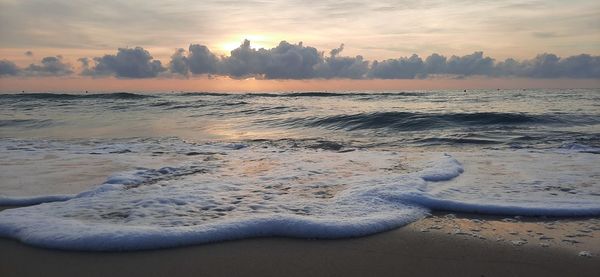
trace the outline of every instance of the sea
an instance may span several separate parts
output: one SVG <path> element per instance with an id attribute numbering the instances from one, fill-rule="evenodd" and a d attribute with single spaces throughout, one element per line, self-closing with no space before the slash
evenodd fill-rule
<path id="1" fill-rule="evenodd" d="M 112 93 L 30 93 L 0 94 L 0 206 L 12 208 L 0 211 L 0 236 L 17 239 L 31 245 L 58 249 L 100 251 L 155 249 L 254 237 L 275 236 L 322 239 L 364 236 L 401 227 L 437 211 L 505 216 L 563 217 L 600 217 L 600 89 L 556 89 L 487 90 L 283 92 L 243 93 L 183 92 L 147 93 L 116 92 Z"/>

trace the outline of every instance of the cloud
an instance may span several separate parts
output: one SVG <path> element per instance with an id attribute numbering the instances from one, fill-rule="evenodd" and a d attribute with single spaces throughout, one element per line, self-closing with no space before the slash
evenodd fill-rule
<path id="1" fill-rule="evenodd" d="M 267 50 L 262 48 L 257 50 L 250 47 L 250 40 L 245 40 L 239 47 L 231 51 L 231 55 L 227 58 L 223 58 L 219 66 L 219 74 L 226 75 L 236 78 L 240 78 L 254 76 L 259 76 L 264 74 L 268 56 Z"/>
<path id="2" fill-rule="evenodd" d="M 495 75 L 500 76 L 519 76 L 523 75 L 521 71 L 522 66 L 520 62 L 512 58 L 509 58 L 504 61 L 497 63 L 495 67 Z"/>
<path id="3" fill-rule="evenodd" d="M 323 62 L 322 54 L 318 52 L 316 48 L 304 46 L 302 42 L 295 44 L 291 44 L 283 40 L 277 47 L 269 50 L 261 49 L 262 58 L 260 61 L 264 62 L 263 73 L 265 78 L 270 79 L 305 79 L 315 77 L 315 66 Z"/>
<path id="4" fill-rule="evenodd" d="M 182 48 L 177 49 L 171 57 L 169 64 L 169 71 L 175 74 L 179 74 L 187 77 L 191 71 L 192 74 L 212 74 L 217 72 L 217 67 L 219 62 L 219 58 L 209 50 L 206 46 L 197 44 L 191 44 L 189 47 L 187 52 Z"/>
<path id="5" fill-rule="evenodd" d="M 62 61 L 62 56 L 59 55 L 55 56 L 44 57 L 41 61 L 41 64 L 31 64 L 27 67 L 22 70 L 22 74 L 29 76 L 64 76 L 72 74 L 74 71 L 70 64 L 66 63 Z"/>
<path id="6" fill-rule="evenodd" d="M 330 51 L 330 56 L 324 59 L 323 63 L 319 64 L 316 69 L 317 75 L 320 78 L 340 78 L 359 79 L 363 78 L 369 70 L 369 62 L 364 60 L 362 56 L 358 55 L 354 57 L 339 57 L 344 48 L 344 43 L 339 47 Z"/>
<path id="7" fill-rule="evenodd" d="M 338 55 L 342 52 L 344 48 L 344 44 L 342 43 L 339 47 L 331 50 L 330 52 L 330 56 L 333 57 L 337 56 Z"/>
<path id="8" fill-rule="evenodd" d="M 26 51 L 24 54 L 25 56 L 32 57 L 34 55 L 32 51 Z"/>
<path id="9" fill-rule="evenodd" d="M 20 70 L 13 62 L 6 60 L 0 60 L 0 76 L 11 76 L 17 75 L 20 71 Z"/>
<path id="10" fill-rule="evenodd" d="M 89 58 L 85 57 L 81 58 L 80 57 L 77 61 L 81 63 L 83 68 L 85 69 L 89 69 L 90 62 Z"/>
<path id="11" fill-rule="evenodd" d="M 133 48 L 119 48 L 116 55 L 106 55 L 94 58 L 94 66 L 87 69 L 82 72 L 84 75 L 99 76 L 114 76 L 118 78 L 148 78 L 157 77 L 160 72 L 167 71 L 159 60 L 154 60 L 148 51 L 140 47 Z M 86 59 L 85 62 L 90 63 Z"/>
<path id="12" fill-rule="evenodd" d="M 339 78 L 349 78 L 356 79 L 363 78 L 368 71 L 368 62 L 363 60 L 363 56 L 349 57 L 342 57 L 339 55 L 343 50 L 343 44 L 338 48 L 331 50 L 329 57 L 324 57 L 323 53 L 319 51 L 314 47 L 306 46 L 301 42 L 297 44 L 292 44 L 285 41 L 281 41 L 278 46 L 270 49 L 255 49 L 251 48 L 250 41 L 246 40 L 239 47 L 231 51 L 231 55 L 220 60 L 218 73 L 236 78 L 241 78 L 251 76 L 257 76 L 267 79 L 282 79 Z"/>
<path id="13" fill-rule="evenodd" d="M 148 51 L 140 47 L 130 48 L 119 48 L 116 54 L 92 58 L 80 58 L 81 68 L 80 74 L 87 76 L 114 76 L 118 78 L 152 78 L 160 76 L 164 78 L 205 74 L 225 76 L 232 78 L 287 79 L 408 79 L 434 77 L 438 75 L 449 76 L 453 78 L 465 78 L 476 75 L 494 77 L 551 78 L 600 78 L 600 56 L 583 54 L 561 58 L 555 54 L 545 53 L 529 59 L 519 61 L 511 58 L 497 62 L 480 51 L 468 55 L 447 57 L 439 54 L 432 54 L 424 59 L 415 54 L 410 56 L 370 62 L 359 55 L 353 57 L 343 56 L 344 44 L 337 48 L 330 50 L 327 55 L 313 47 L 305 45 L 301 42 L 294 44 L 283 40 L 275 47 L 268 49 L 263 48 L 257 49 L 251 47 L 250 41 L 245 40 L 239 47 L 231 51 L 230 56 L 217 56 L 204 45 L 190 44 L 187 50 L 179 47 L 172 55 L 165 68 L 159 60 L 155 60 Z M 32 64 L 22 69 L 10 61 L 0 60 L 0 76 L 65 76 L 73 73 L 73 68 L 58 55 L 43 58 L 40 64 Z"/>
<path id="14" fill-rule="evenodd" d="M 600 56 L 593 56 L 586 54 L 579 54 L 581 55 L 572 56 L 562 59 L 561 59 L 559 63 L 561 71 L 561 75 L 563 76 L 575 78 L 600 78 Z"/>
<path id="15" fill-rule="evenodd" d="M 511 76 L 537 78 L 557 78 L 561 77 L 570 78 L 600 78 L 600 56 L 593 56 L 586 54 L 582 54 L 565 58 L 561 58 L 553 54 L 544 53 L 539 55 L 532 59 L 520 62 L 513 59 L 508 59 L 496 65 L 497 75 L 504 76 Z"/>
<path id="16" fill-rule="evenodd" d="M 429 74 L 442 74 L 446 73 L 447 67 L 447 58 L 444 56 L 434 53 L 426 58 L 424 65 L 424 71 Z"/>
<path id="17" fill-rule="evenodd" d="M 217 64 L 218 60 L 216 56 L 205 46 L 197 44 L 193 44 L 189 46 L 189 54 L 187 58 L 187 63 L 190 71 L 194 74 L 203 74 L 214 73 L 216 72 Z"/>
<path id="18" fill-rule="evenodd" d="M 29 76 L 33 77 L 54 76 L 63 76 L 70 75 L 74 73 L 73 69 L 69 63 L 63 62 L 61 55 L 54 56 L 44 57 L 39 64 L 31 64 L 24 68 L 20 68 L 14 63 L 10 61 L 6 60 L 0 60 L 0 76 Z"/>
<path id="19" fill-rule="evenodd" d="M 453 56 L 447 60 L 445 73 L 449 74 L 464 75 L 492 75 L 494 68 L 494 60 L 489 57 L 483 57 L 483 52 L 479 51 L 472 54 L 463 56 L 461 57 L 457 56 Z"/>
<path id="20" fill-rule="evenodd" d="M 224 75 L 235 78 L 258 77 L 268 79 L 305 79 L 315 77 L 315 66 L 323 62 L 322 54 L 312 47 L 306 47 L 301 42 L 297 44 L 291 44 L 285 41 L 281 41 L 278 46 L 270 49 L 255 49 L 251 47 L 250 41 L 245 40 L 239 47 L 231 51 L 230 57 L 218 57 L 214 54 L 205 46 L 196 44 L 190 45 L 187 56 L 185 54 L 185 50 L 179 49 L 171 56 L 170 67 L 170 72 L 178 74 L 187 75 L 188 71 L 194 74 L 217 74 Z"/>
<path id="21" fill-rule="evenodd" d="M 379 79 L 413 79 L 419 74 L 424 74 L 424 64 L 421 58 L 414 53 L 412 56 L 408 58 L 390 59 L 379 62 L 377 61 L 373 62 L 373 64 L 369 73 L 369 77 Z"/>
<path id="22" fill-rule="evenodd" d="M 185 55 L 185 50 L 182 48 L 178 48 L 175 53 L 171 56 L 171 59 L 169 63 L 169 71 L 176 74 L 180 74 L 186 76 L 188 75 L 189 69 L 187 57 Z"/>
<path id="23" fill-rule="evenodd" d="M 520 70 L 515 73 L 516 76 L 522 75 L 531 77 L 542 78 L 552 78 L 560 76 L 560 70 L 559 63 L 560 59 L 557 55 L 553 54 L 549 54 L 545 53 L 537 56 L 533 59 L 522 62 L 518 68 Z"/>

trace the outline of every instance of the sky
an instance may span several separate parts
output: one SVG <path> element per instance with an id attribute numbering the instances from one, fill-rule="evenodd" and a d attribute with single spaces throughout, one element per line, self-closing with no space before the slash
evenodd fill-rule
<path id="1" fill-rule="evenodd" d="M 579 0 L 515 1 L 428 0 L 424 1 L 382 0 L 367 1 L 253 0 L 248 1 L 134 0 L 127 1 L 29 0 L 0 0 L 0 91 L 42 90 L 44 82 L 54 90 L 111 89 L 145 90 L 153 87 L 162 90 L 290 90 L 371 87 L 375 89 L 462 87 L 530 87 L 549 86 L 600 87 L 600 2 Z"/>

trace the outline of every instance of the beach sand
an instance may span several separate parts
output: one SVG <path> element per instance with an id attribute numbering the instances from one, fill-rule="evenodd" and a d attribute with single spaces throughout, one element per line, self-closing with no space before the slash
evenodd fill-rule
<path id="1" fill-rule="evenodd" d="M 146 251 L 104 253 L 61 251 L 31 247 L 14 240 L 0 239 L 0 276 L 174 276 L 183 275 L 206 276 L 597 276 L 600 271 L 600 246 L 599 219 L 556 220 L 491 217 L 437 213 L 429 217 L 399 229 L 360 238 L 332 240 L 317 240 L 286 238 L 256 238 L 176 248 Z"/>

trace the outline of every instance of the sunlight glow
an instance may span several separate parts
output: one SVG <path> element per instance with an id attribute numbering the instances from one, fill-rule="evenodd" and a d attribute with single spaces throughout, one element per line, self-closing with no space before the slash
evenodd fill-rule
<path id="1" fill-rule="evenodd" d="M 270 48 L 275 43 L 270 37 L 263 35 L 241 35 L 232 37 L 229 41 L 220 44 L 220 48 L 224 51 L 228 53 L 237 48 L 243 43 L 244 39 L 248 39 L 251 43 L 251 48 L 255 49 L 266 48 Z"/>

